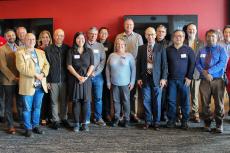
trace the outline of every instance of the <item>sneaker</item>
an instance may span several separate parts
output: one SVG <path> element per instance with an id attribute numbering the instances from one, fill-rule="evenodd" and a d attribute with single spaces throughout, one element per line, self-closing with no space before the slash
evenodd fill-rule
<path id="1" fill-rule="evenodd" d="M 166 125 L 167 128 L 175 128 L 176 126 L 175 122 L 171 121 L 168 121 Z"/>
<path id="2" fill-rule="evenodd" d="M 6 131 L 10 134 L 16 134 L 16 129 L 12 127 L 13 128 L 10 128 Z"/>
<path id="3" fill-rule="evenodd" d="M 34 127 L 32 131 L 37 134 L 44 134 L 44 131 L 40 130 L 42 129 L 38 127 L 35 127 L 35 129 Z"/>
<path id="4" fill-rule="evenodd" d="M 189 122 L 185 121 L 181 123 L 181 129 L 188 130 L 189 126 L 188 127 L 188 123 Z"/>
<path id="5" fill-rule="evenodd" d="M 73 129 L 74 132 L 79 132 L 80 128 L 79 123 L 76 123 Z"/>
<path id="6" fill-rule="evenodd" d="M 99 125 L 100 126 L 106 126 L 106 124 L 102 118 L 98 120 L 95 120 L 95 124 Z"/>
<path id="7" fill-rule="evenodd" d="M 215 131 L 217 133 L 223 133 L 223 125 L 217 125 Z"/>
<path id="8" fill-rule="evenodd" d="M 82 124 L 82 131 L 84 131 L 88 132 L 89 130 L 88 124 Z"/>
<path id="9" fill-rule="evenodd" d="M 26 130 L 24 135 L 26 136 L 24 137 L 32 137 L 33 136 L 32 131 L 31 129 L 28 129 Z"/>

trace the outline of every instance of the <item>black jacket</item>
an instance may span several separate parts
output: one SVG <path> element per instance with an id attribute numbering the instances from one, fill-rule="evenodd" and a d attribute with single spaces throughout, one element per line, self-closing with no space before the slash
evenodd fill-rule
<path id="1" fill-rule="evenodd" d="M 67 78 L 67 74 L 66 57 L 67 53 L 69 49 L 69 46 L 64 44 L 60 47 L 57 47 L 57 46 L 53 44 L 45 48 L 45 51 L 46 57 L 50 65 L 49 74 L 47 77 L 47 82 L 50 83 L 58 83 L 65 82 Z"/>

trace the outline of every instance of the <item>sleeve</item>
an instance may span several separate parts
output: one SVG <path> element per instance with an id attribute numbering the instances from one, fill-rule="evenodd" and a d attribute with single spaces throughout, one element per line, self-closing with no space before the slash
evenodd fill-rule
<path id="1" fill-rule="evenodd" d="M 44 66 L 43 64 L 41 72 L 45 74 L 46 78 L 48 75 L 50 66 L 48 62 L 44 53 L 42 52 L 43 59 L 44 61 Z"/>
<path id="2" fill-rule="evenodd" d="M 94 57 L 93 52 L 90 48 L 90 65 L 94 65 Z"/>
<path id="3" fill-rule="evenodd" d="M 16 77 L 7 66 L 6 55 L 5 56 L 5 51 L 1 49 L 0 52 L 0 70 L 7 78 L 7 79 L 11 81 L 15 79 Z"/>
<path id="4" fill-rule="evenodd" d="M 137 59 L 136 64 L 136 79 L 138 80 L 142 80 L 141 75 L 141 70 L 142 64 L 141 59 L 142 61 L 141 54 L 141 47 L 138 47 Z"/>
<path id="5" fill-rule="evenodd" d="M 138 34 L 138 46 L 139 46 L 143 45 L 143 41 L 142 36 Z"/>
<path id="6" fill-rule="evenodd" d="M 134 57 L 130 54 L 130 62 L 131 74 L 131 78 L 130 82 L 133 86 L 135 84 L 136 74 L 136 68 L 135 61 Z"/>
<path id="7" fill-rule="evenodd" d="M 211 74 L 211 75 L 216 73 L 220 71 L 225 68 L 225 67 L 227 60 L 227 56 L 224 48 L 223 47 L 219 47 L 220 57 L 218 62 L 210 68 L 208 69 L 208 73 Z"/>
<path id="8" fill-rule="evenodd" d="M 101 45 L 100 49 L 101 47 L 100 52 L 100 61 L 99 65 L 95 68 L 95 75 L 96 75 L 100 74 L 103 70 L 105 65 L 106 59 L 106 55 L 104 49 L 104 48 L 101 43 Z"/>
<path id="9" fill-rule="evenodd" d="M 161 55 L 162 53 L 161 58 L 162 58 L 161 61 L 162 61 L 161 66 L 161 79 L 163 79 L 167 80 L 168 71 L 168 67 L 167 58 L 166 50 L 163 46 L 162 49 Z"/>
<path id="10" fill-rule="evenodd" d="M 72 65 L 72 49 L 69 49 L 66 56 L 66 65 L 69 66 L 67 65 Z"/>
<path id="11" fill-rule="evenodd" d="M 18 51 L 17 53 L 16 51 L 16 67 L 20 74 L 25 75 L 25 76 L 33 78 L 34 77 L 36 73 L 35 68 L 33 61 L 29 59 L 25 59 L 23 56 L 23 52 L 22 51 Z"/>
<path id="12" fill-rule="evenodd" d="M 230 60 L 229 58 L 226 70 L 226 75 L 228 80 L 230 80 Z"/>
<path id="13" fill-rule="evenodd" d="M 106 68 L 106 78 L 107 86 L 110 86 L 111 84 L 111 79 L 110 81 L 111 76 L 110 71 L 111 73 L 110 65 L 110 61 L 112 54 L 111 54 L 108 59 L 107 61 Z"/>
<path id="14" fill-rule="evenodd" d="M 191 48 L 189 48 L 188 63 L 188 71 L 186 77 L 190 79 L 194 78 L 193 77 L 194 70 L 195 66 L 195 55 Z"/>
<path id="15" fill-rule="evenodd" d="M 202 74 L 203 68 L 201 61 L 201 58 L 200 58 L 202 50 L 200 50 L 197 55 L 196 60 L 196 64 L 195 62 L 196 67 L 200 74 Z"/>

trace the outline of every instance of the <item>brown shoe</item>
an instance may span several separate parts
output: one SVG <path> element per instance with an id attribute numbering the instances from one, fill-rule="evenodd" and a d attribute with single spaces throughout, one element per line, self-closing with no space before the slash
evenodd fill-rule
<path id="1" fill-rule="evenodd" d="M 47 124 L 46 120 L 42 120 L 41 123 L 42 126 L 46 126 Z"/>
<path id="2" fill-rule="evenodd" d="M 136 116 L 138 115 L 133 115 L 131 119 L 132 119 L 133 122 L 138 123 L 140 122 L 140 119 Z"/>
<path id="3" fill-rule="evenodd" d="M 10 128 L 6 131 L 10 134 L 16 134 L 16 129 L 14 128 Z"/>
<path id="4" fill-rule="evenodd" d="M 150 125 L 146 123 L 145 124 L 143 127 L 144 130 L 147 130 L 148 129 Z"/>
<path id="5" fill-rule="evenodd" d="M 200 119 L 199 116 L 193 116 L 195 117 L 191 118 L 191 121 L 196 123 L 200 123 Z"/>
<path id="6" fill-rule="evenodd" d="M 107 122 L 111 122 L 112 120 L 110 115 L 107 115 L 105 119 L 106 119 Z"/>

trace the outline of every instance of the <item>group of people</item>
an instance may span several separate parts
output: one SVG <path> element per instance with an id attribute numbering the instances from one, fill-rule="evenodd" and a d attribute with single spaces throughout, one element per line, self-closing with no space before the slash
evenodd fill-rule
<path id="1" fill-rule="evenodd" d="M 176 126 L 177 119 L 181 119 L 181 129 L 189 129 L 188 121 L 200 122 L 199 109 L 199 94 L 200 92 L 205 131 L 211 131 L 211 123 L 214 119 L 216 123 L 215 133 L 223 133 L 224 101 L 225 85 L 230 96 L 230 86 L 225 80 L 225 75 L 230 81 L 230 62 L 227 63 L 230 52 L 230 26 L 226 26 L 223 31 L 224 40 L 220 40 L 220 34 L 215 30 L 211 29 L 206 32 L 206 44 L 197 38 L 197 26 L 193 23 L 186 25 L 186 30 L 174 30 L 171 41 L 166 40 L 167 28 L 163 25 L 158 25 L 155 29 L 149 26 L 145 31 L 145 36 L 147 43 L 143 44 L 142 36 L 134 31 L 134 21 L 128 17 L 124 22 L 124 32 L 117 35 L 114 44 L 108 40 L 109 30 L 103 26 L 99 30 L 94 26 L 87 31 L 87 40 L 84 32 L 78 32 L 74 35 L 72 47 L 64 44 L 65 32 L 61 29 L 55 29 L 52 40 L 50 32 L 45 30 L 41 32 L 37 41 L 34 34 L 28 33 L 25 27 L 18 27 L 16 31 L 9 29 L 4 33 L 5 43 L 0 49 L 0 119 L 5 118 L 7 125 L 7 132 L 14 135 L 16 131 L 14 125 L 12 111 L 14 96 L 16 100 L 19 124 L 25 127 L 25 137 L 31 137 L 32 133 L 43 134 L 40 124 L 51 122 L 52 129 L 58 129 L 62 123 L 66 127 L 71 127 L 68 118 L 68 101 L 72 101 L 73 127 L 73 132 L 88 131 L 90 121 L 101 126 L 106 126 L 105 119 L 112 126 L 119 126 L 128 127 L 130 121 L 139 122 L 140 120 L 137 116 L 137 89 L 140 89 L 142 95 L 145 114 L 145 123 L 142 129 L 147 129 L 152 126 L 155 130 L 159 130 L 161 121 L 167 120 L 166 127 L 171 128 Z M 215 107 L 214 114 L 210 111 L 211 95 L 214 99 Z M 114 108 L 114 118 L 111 120 L 111 108 Z M 190 111 L 190 93 L 191 95 L 191 114 Z M 95 109 L 91 116 L 91 107 Z"/>

